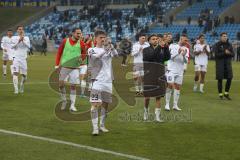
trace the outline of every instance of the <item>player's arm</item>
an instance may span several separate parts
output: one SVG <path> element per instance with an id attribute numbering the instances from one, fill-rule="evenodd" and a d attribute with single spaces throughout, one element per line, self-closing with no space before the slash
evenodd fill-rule
<path id="1" fill-rule="evenodd" d="M 18 37 L 14 37 L 12 40 L 13 43 L 12 48 L 12 49 L 16 49 L 18 44 L 20 43 L 18 39 L 16 38 Z"/>
<path id="2" fill-rule="evenodd" d="M 203 52 L 198 50 L 198 45 L 195 45 L 194 48 L 194 52 L 193 50 L 194 55 L 198 56 L 199 55 Z"/>
<path id="3" fill-rule="evenodd" d="M 5 44 L 6 42 L 5 37 L 3 37 L 1 41 L 1 47 L 5 53 L 6 51 L 7 53 L 7 47 L 6 49 Z"/>
<path id="4" fill-rule="evenodd" d="M 225 51 L 223 50 L 219 47 L 218 48 L 218 43 L 214 45 L 214 48 L 215 58 L 220 59 L 224 58 L 225 54 Z"/>
<path id="5" fill-rule="evenodd" d="M 66 39 L 64 39 L 60 45 L 58 49 L 58 50 L 55 61 L 55 68 L 59 68 L 60 64 L 60 61 L 62 56 L 66 41 Z"/>
<path id="6" fill-rule="evenodd" d="M 111 57 L 115 57 L 120 56 L 120 55 L 117 51 L 112 44 L 111 44 L 110 48 L 108 52 L 110 53 L 108 53 Z"/>
<path id="7" fill-rule="evenodd" d="M 179 46 L 179 50 L 176 46 L 170 45 L 169 50 L 171 55 L 170 59 L 173 60 L 178 56 L 180 51 L 180 47 Z"/>
<path id="8" fill-rule="evenodd" d="M 15 49 L 17 49 L 18 45 L 23 41 L 23 38 L 19 37 L 21 38 L 14 37 L 16 38 L 13 38 L 13 44 L 12 48 Z"/>
<path id="9" fill-rule="evenodd" d="M 187 63 L 188 62 L 188 58 L 189 54 L 188 55 L 189 50 L 188 49 L 184 47 L 183 48 L 179 47 L 181 48 L 177 49 L 177 55 L 181 55 L 179 56 L 174 56 L 176 53 L 175 54 L 176 50 L 174 53 L 173 57 L 175 57 L 174 60 L 179 60 L 185 62 L 183 63 Z"/>
<path id="10" fill-rule="evenodd" d="M 98 59 L 102 57 L 103 55 L 107 53 L 105 50 L 101 52 L 96 53 L 93 48 L 91 48 L 88 50 L 88 54 L 91 59 Z"/>
<path id="11" fill-rule="evenodd" d="M 137 56 L 138 55 L 140 51 L 137 45 L 133 45 L 133 47 L 131 55 L 133 56 Z"/>
<path id="12" fill-rule="evenodd" d="M 113 57 L 117 57 L 121 54 L 118 54 L 117 50 L 114 48 L 110 50 L 112 51 L 110 53 L 112 58 Z"/>
<path id="13" fill-rule="evenodd" d="M 210 49 L 209 45 L 206 44 L 203 49 L 204 53 L 206 53 L 208 56 L 210 53 Z"/>
<path id="14" fill-rule="evenodd" d="M 188 48 L 184 49 L 184 51 L 182 53 L 183 57 L 183 61 L 184 63 L 188 63 L 188 59 L 190 54 L 188 53 L 190 52 Z"/>
<path id="15" fill-rule="evenodd" d="M 225 50 L 225 54 L 229 57 L 234 57 L 235 53 L 234 53 L 232 45 L 230 43 L 230 47 L 229 48 Z"/>
<path id="16" fill-rule="evenodd" d="M 24 37 L 22 41 L 24 45 L 28 48 L 30 48 L 30 39 L 28 37 Z"/>
<path id="17" fill-rule="evenodd" d="M 80 42 L 81 48 L 81 55 L 80 59 L 81 63 L 85 62 L 83 61 L 86 60 L 87 56 L 86 49 L 87 51 L 87 45 L 82 41 Z"/>

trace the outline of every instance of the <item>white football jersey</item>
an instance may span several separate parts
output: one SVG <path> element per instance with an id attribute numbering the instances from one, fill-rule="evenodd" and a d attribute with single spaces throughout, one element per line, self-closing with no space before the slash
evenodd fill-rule
<path id="1" fill-rule="evenodd" d="M 93 75 L 95 75 L 96 76 L 92 79 L 96 79 L 99 82 L 112 83 L 113 79 L 112 64 L 112 57 L 118 55 L 117 51 L 114 48 L 113 51 L 108 51 L 103 48 L 93 47 L 95 48 L 89 48 L 88 50 L 89 60 L 91 67 L 91 71 Z"/>
<path id="2" fill-rule="evenodd" d="M 143 63 L 143 52 L 142 52 L 144 48 L 151 46 L 149 45 L 150 44 L 146 42 L 142 45 L 138 42 L 136 42 L 133 46 L 132 52 L 131 54 L 134 58 L 133 63 Z"/>
<path id="3" fill-rule="evenodd" d="M 14 58 L 25 59 L 27 58 L 28 52 L 30 48 L 30 41 L 29 37 L 25 36 L 24 37 L 23 41 L 19 43 L 19 41 L 20 37 L 18 36 L 13 36 L 12 40 L 13 40 L 14 45 L 13 46 L 14 52 L 13 56 Z"/>
<path id="4" fill-rule="evenodd" d="M 173 72 L 171 73 L 182 75 L 184 72 L 184 64 L 187 63 L 189 55 L 189 50 L 188 48 L 184 46 L 179 46 L 181 45 L 174 43 L 176 44 L 171 44 L 169 47 L 170 52 L 171 56 L 171 58 L 168 62 L 168 66 L 167 67 L 168 71 Z M 186 53 L 183 57 L 182 52 L 186 52 Z M 180 54 L 179 51 L 181 49 L 183 50 Z"/>
<path id="5" fill-rule="evenodd" d="M 3 51 L 4 54 L 8 54 L 12 56 L 13 52 L 13 49 L 12 48 L 14 44 L 12 40 L 14 38 L 12 37 L 4 36 L 1 41 L 1 48 L 7 50 L 7 52 Z"/>
<path id="6" fill-rule="evenodd" d="M 207 65 L 208 63 L 208 57 L 207 53 L 205 53 L 203 49 L 204 49 L 205 45 L 208 52 L 210 52 L 210 48 L 209 45 L 205 44 L 201 44 L 199 43 L 195 45 L 194 48 L 194 52 L 204 52 L 198 55 L 195 55 L 195 64 L 198 65 Z"/>

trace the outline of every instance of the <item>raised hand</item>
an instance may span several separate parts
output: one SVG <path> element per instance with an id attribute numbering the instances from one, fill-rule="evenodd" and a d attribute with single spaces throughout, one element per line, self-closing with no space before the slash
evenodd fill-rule
<path id="1" fill-rule="evenodd" d="M 227 48 L 225 51 L 225 54 L 231 54 L 231 53 Z"/>

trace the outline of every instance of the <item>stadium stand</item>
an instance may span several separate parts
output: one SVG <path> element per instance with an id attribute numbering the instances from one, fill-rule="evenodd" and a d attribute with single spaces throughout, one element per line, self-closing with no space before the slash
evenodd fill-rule
<path id="1" fill-rule="evenodd" d="M 149 33 L 165 33 L 170 32 L 174 35 L 178 34 L 179 33 L 181 34 L 184 30 L 185 28 L 187 32 L 186 33 L 189 37 L 191 39 L 196 39 L 199 34 L 204 32 L 203 27 L 199 27 L 198 25 L 172 25 L 168 27 L 159 26 L 153 27 L 155 28 L 150 29 Z M 240 24 L 224 24 L 218 27 L 214 30 L 206 33 L 206 39 L 209 44 L 212 44 L 219 40 L 219 36 L 221 32 L 227 32 L 230 40 L 235 41 L 233 40 L 237 40 L 237 34 L 240 30 Z M 216 32 L 214 36 L 213 34 L 213 31 L 215 31 Z"/>
<path id="2" fill-rule="evenodd" d="M 213 0 L 209 1 L 205 0 L 197 0 L 197 2 L 191 5 L 184 10 L 178 14 L 176 20 L 180 19 L 184 20 L 191 16 L 192 19 L 198 19 L 198 24 L 194 23 L 190 23 L 187 25 L 180 23 L 182 25 L 180 25 L 176 23 L 173 25 L 163 25 L 159 24 L 154 27 L 150 29 L 149 33 L 162 33 L 170 32 L 174 35 L 180 34 L 184 32 L 185 33 L 187 34 L 190 39 L 196 39 L 198 35 L 202 33 L 206 34 L 206 39 L 209 44 L 213 44 L 217 41 L 219 40 L 219 36 L 221 32 L 227 32 L 230 40 L 233 41 L 238 40 L 237 35 L 239 33 L 240 29 L 240 24 L 235 24 L 234 20 L 230 21 L 231 18 L 229 17 L 228 16 L 229 20 L 225 20 L 224 24 L 220 23 L 219 15 L 223 12 L 231 5 L 235 2 L 237 1 L 233 0 L 222 0 L 220 5 L 218 0 Z M 208 15 L 204 15 L 208 10 L 209 14 Z"/>
<path id="3" fill-rule="evenodd" d="M 81 10 L 74 10 L 58 11 L 56 10 L 32 24 L 26 27 L 26 33 L 31 39 L 36 40 L 41 40 L 43 34 L 46 34 L 50 39 L 54 39 L 57 47 L 60 42 L 60 40 L 68 35 L 72 28 L 76 27 L 80 27 L 85 34 L 90 34 L 94 32 L 94 28 L 103 28 L 107 30 L 113 41 L 121 40 L 121 37 L 133 37 L 137 33 L 143 31 L 148 33 L 148 26 L 153 23 L 157 21 L 158 14 L 164 15 L 168 11 L 181 5 L 182 1 L 178 1 L 174 1 L 162 2 L 163 3 L 158 2 L 154 9 L 163 11 L 155 15 L 155 12 L 151 12 L 151 5 L 146 7 L 146 4 L 139 4 L 138 8 L 132 9 L 124 9 L 104 10 L 100 11 L 93 9 L 95 13 L 90 9 L 84 8 Z"/>
<path id="4" fill-rule="evenodd" d="M 186 32 L 190 39 L 194 39 L 201 33 L 205 33 L 208 43 L 212 44 L 216 42 L 220 33 L 224 31 L 229 33 L 229 37 L 232 41 L 237 39 L 237 34 L 240 30 L 240 25 L 238 24 L 211 25 L 210 29 L 207 20 L 203 20 L 202 26 L 195 24 L 181 25 L 174 23 L 174 25 L 163 25 L 159 23 L 159 16 L 163 16 L 171 10 L 180 6 L 184 2 L 181 0 L 162 0 L 149 2 L 143 0 L 144 3 L 140 3 L 133 0 L 121 0 L 112 2 L 111 0 L 103 0 L 101 4 L 116 4 L 137 3 L 138 7 L 134 9 L 107 9 L 103 6 L 100 5 L 100 7 L 96 5 L 92 8 L 85 6 L 81 9 L 78 10 L 74 9 L 70 9 L 63 11 L 59 11 L 56 9 L 47 15 L 36 21 L 30 25 L 26 26 L 26 34 L 34 41 L 41 41 L 44 34 L 51 40 L 54 40 L 56 48 L 64 37 L 68 36 L 72 28 L 76 27 L 80 27 L 85 35 L 88 34 L 92 34 L 96 28 L 105 29 L 109 34 L 114 42 L 119 40 L 123 37 L 134 37 L 138 32 L 159 33 L 163 33 L 170 32 L 174 35 Z M 221 8 L 219 5 L 217 0 L 208 1 L 202 0 L 202 2 L 197 2 L 192 5 L 177 15 L 177 18 L 185 18 L 191 15 L 193 19 L 199 18 L 201 11 L 207 9 L 211 12 L 210 17 L 210 21 L 214 24 L 214 19 L 226 9 L 226 8 L 236 1 L 234 0 L 222 0 Z M 85 1 L 79 1 L 71 0 L 69 4 L 80 5 Z M 153 28 L 149 28 L 149 25 L 154 23 L 157 24 Z M 87 4 L 94 4 L 93 1 L 89 0 Z M 61 1 L 64 5 L 65 1 Z"/>
<path id="5" fill-rule="evenodd" d="M 187 19 L 190 15 L 192 18 L 193 19 L 198 19 L 198 18 L 201 14 L 202 13 L 207 10 L 210 12 L 210 16 L 213 17 L 217 16 L 224 11 L 224 10 L 235 2 L 235 0 L 223 0 L 221 5 L 220 3 L 219 5 L 219 0 L 201 0 L 203 1 L 198 1 L 191 6 L 179 13 L 176 17 L 178 19 Z"/>

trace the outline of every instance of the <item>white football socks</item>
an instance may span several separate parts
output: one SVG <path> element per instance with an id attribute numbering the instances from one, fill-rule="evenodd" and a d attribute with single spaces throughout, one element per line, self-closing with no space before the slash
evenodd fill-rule
<path id="1" fill-rule="evenodd" d="M 168 104 L 169 105 L 172 93 L 172 89 L 168 88 L 166 90 L 166 104 Z"/>
<path id="2" fill-rule="evenodd" d="M 161 108 L 155 108 L 155 110 L 156 120 L 159 121 L 160 120 L 160 116 Z"/>
<path id="3" fill-rule="evenodd" d="M 141 93 L 142 93 L 144 89 L 143 90 L 143 86 L 144 85 L 140 84 L 139 89 Z"/>
<path id="4" fill-rule="evenodd" d="M 134 81 L 135 85 L 135 88 L 136 92 L 140 92 L 140 89 L 138 81 L 136 81 L 138 80 Z"/>
<path id="5" fill-rule="evenodd" d="M 177 106 L 178 106 L 178 102 L 180 95 L 180 90 L 178 90 L 174 89 L 174 107 Z"/>
<path id="6" fill-rule="evenodd" d="M 13 76 L 13 65 L 10 65 L 11 76 L 12 74 Z"/>
<path id="7" fill-rule="evenodd" d="M 93 106 L 91 108 L 91 116 L 93 128 L 94 130 L 98 130 L 98 108 Z"/>
<path id="8" fill-rule="evenodd" d="M 194 85 L 193 90 L 196 91 L 197 91 L 198 86 L 198 82 L 196 81 L 194 81 Z"/>
<path id="9" fill-rule="evenodd" d="M 101 111 L 100 122 L 100 127 L 105 127 L 105 121 L 107 114 L 107 112 L 105 108 L 103 107 L 101 107 Z"/>
<path id="10" fill-rule="evenodd" d="M 24 84 L 27 78 L 26 76 L 22 76 L 22 78 L 20 84 L 20 92 L 23 93 L 24 91 Z"/>
<path id="11" fill-rule="evenodd" d="M 13 83 L 15 91 L 16 92 L 18 92 L 18 76 L 14 75 L 13 76 Z"/>
<path id="12" fill-rule="evenodd" d="M 2 68 L 3 66 L 3 74 L 6 75 L 7 73 L 7 65 L 3 65 Z"/>
<path id="13" fill-rule="evenodd" d="M 80 84 L 81 88 L 81 95 L 84 95 L 86 86 L 86 80 L 81 80 L 81 86 Z"/>
<path id="14" fill-rule="evenodd" d="M 60 90 L 61 101 L 62 100 L 63 101 L 67 101 L 66 94 L 66 90 L 64 86 L 63 88 L 58 89 Z"/>
<path id="15" fill-rule="evenodd" d="M 27 79 L 27 77 L 26 76 L 22 76 L 22 78 L 20 84 L 20 85 L 24 85 L 24 84 Z"/>
<path id="16" fill-rule="evenodd" d="M 204 84 L 202 82 L 200 85 L 200 92 L 203 92 Z"/>
<path id="17" fill-rule="evenodd" d="M 149 112 L 149 108 L 148 107 L 144 107 L 144 112 L 148 113 Z"/>
<path id="18" fill-rule="evenodd" d="M 70 92 L 70 96 L 71 106 L 75 106 L 76 96 L 76 90 L 74 89 L 73 91 L 71 88 Z"/>

